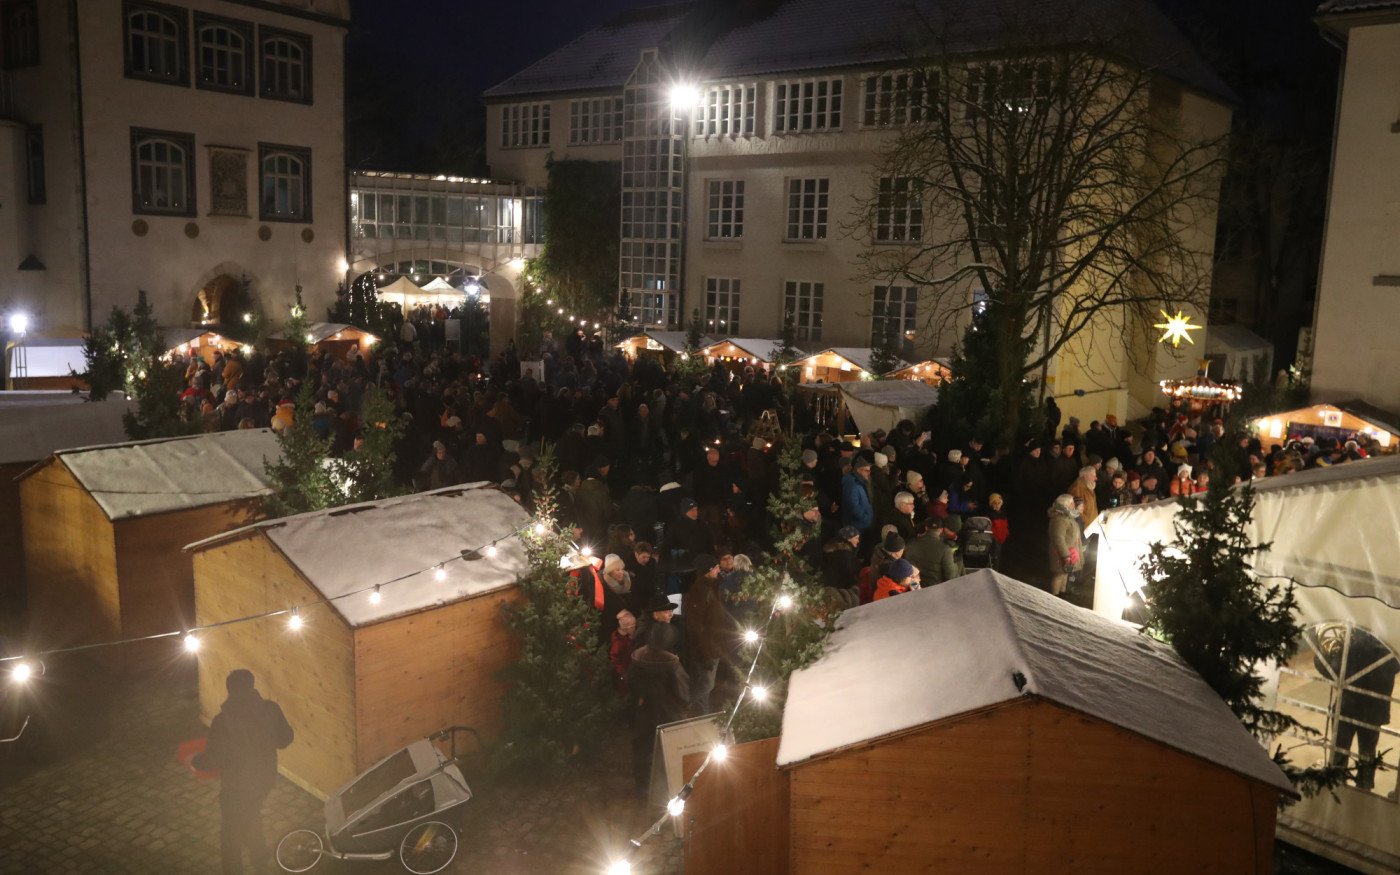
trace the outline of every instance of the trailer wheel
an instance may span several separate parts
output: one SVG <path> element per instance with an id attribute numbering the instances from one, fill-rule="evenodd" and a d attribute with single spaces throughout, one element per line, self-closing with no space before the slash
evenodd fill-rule
<path id="1" fill-rule="evenodd" d="M 296 873 L 306 872 L 316 865 L 324 854 L 321 837 L 314 831 L 302 829 L 291 832 L 282 838 L 276 849 L 276 858 L 279 865 L 284 871 Z"/>
<path id="2" fill-rule="evenodd" d="M 458 849 L 457 835 L 450 825 L 439 821 L 428 821 L 415 827 L 405 835 L 400 848 L 400 859 L 406 869 L 415 875 L 431 875 L 442 870 L 452 862 Z"/>

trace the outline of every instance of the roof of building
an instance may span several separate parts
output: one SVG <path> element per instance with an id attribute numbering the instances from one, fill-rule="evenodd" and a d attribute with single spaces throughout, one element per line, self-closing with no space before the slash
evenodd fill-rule
<path id="1" fill-rule="evenodd" d="M 361 336 L 374 337 L 369 332 L 352 325 L 341 323 L 317 322 L 308 322 L 307 327 L 307 341 L 314 344 L 330 339 L 335 339 L 335 335 L 347 332 L 351 335 L 347 340 L 358 340 Z M 272 338 L 285 340 L 285 328 L 270 335 Z M 381 289 L 381 293 L 386 290 Z"/>
<path id="2" fill-rule="evenodd" d="M 1255 333 L 1246 326 L 1238 324 L 1229 325 L 1212 325 L 1208 327 L 1204 346 L 1207 352 L 1265 353 L 1273 351 L 1273 343 Z"/>
<path id="3" fill-rule="evenodd" d="M 777 763 L 785 767 L 962 714 L 1033 696 L 1093 717 L 1294 795 L 1290 782 L 1217 694 L 1167 645 L 999 573 L 984 569 L 942 584 L 843 612 L 822 658 L 791 676 Z"/>
<path id="4" fill-rule="evenodd" d="M 689 333 L 682 331 L 672 331 L 647 329 L 624 341 L 620 346 L 638 337 L 649 338 L 672 352 L 679 353 L 684 351 Z M 716 342 L 708 336 L 702 336 L 698 348 L 702 349 Z"/>
<path id="5" fill-rule="evenodd" d="M 773 0 L 761 3 L 715 0 L 711 2 L 645 7 L 623 13 L 484 92 L 487 98 L 596 89 L 620 90 L 635 68 L 642 50 L 655 47 L 667 51 L 683 42 L 686 54 L 704 78 L 726 78 L 855 66 L 896 64 L 929 51 L 910 46 L 909 37 L 937 30 L 943 43 L 939 50 L 969 55 L 1004 48 L 1008 29 L 1015 26 L 1039 42 L 1077 43 L 1093 39 L 1087 28 L 1113 29 L 1111 43 L 1120 53 L 1160 69 L 1166 75 L 1209 94 L 1233 100 L 1233 93 L 1151 0 L 1005 0 L 1000 4 L 962 0 Z M 704 47 L 694 45 L 709 33 L 715 34 Z"/>
<path id="6" fill-rule="evenodd" d="M 761 362 L 773 362 L 784 345 L 781 340 L 757 338 L 726 338 L 713 342 L 699 350 L 706 355 L 714 355 L 710 350 L 726 343 L 732 344 L 736 348 Z"/>
<path id="7" fill-rule="evenodd" d="M 1317 10 L 1318 14 L 1328 14 L 1369 11 L 1393 8 L 1400 8 L 1400 0 L 1328 0 L 1320 5 Z"/>
<path id="8" fill-rule="evenodd" d="M 850 348 L 846 347 L 838 348 L 833 348 L 824 349 L 805 358 L 809 359 L 825 354 L 831 354 L 846 360 L 856 367 L 864 371 L 872 371 L 870 364 L 873 351 L 872 348 Z M 900 370 L 912 366 L 907 362 L 896 358 L 897 364 L 888 371 Z M 793 364 L 799 364 L 803 359 Z"/>
<path id="9" fill-rule="evenodd" d="M 27 477 L 55 458 L 61 461 L 112 521 L 259 497 L 270 492 L 270 482 L 265 472 L 265 460 L 280 458 L 280 446 L 270 429 L 245 429 L 222 432 L 57 450 L 50 459 L 28 470 L 20 477 Z"/>
<path id="10" fill-rule="evenodd" d="M 56 403 L 53 399 L 39 398 L 32 404 L 0 405 L 0 464 L 33 463 L 69 446 L 106 444 L 123 440 L 126 436 L 122 417 L 127 411 L 135 412 L 137 405 L 135 401 L 115 400 L 90 403 L 71 393 L 52 393 L 74 399 L 76 403 Z"/>
<path id="11" fill-rule="evenodd" d="M 428 608 L 511 585 L 529 565 L 521 541 L 512 536 L 530 517 L 512 498 L 489 483 L 476 483 L 261 522 L 188 545 L 185 550 L 201 551 L 237 538 L 258 534 L 265 536 L 323 597 L 331 598 L 382 585 L 378 604 L 365 595 L 337 599 L 333 605 L 350 626 L 360 626 L 398 615 Z M 461 550 L 475 551 L 498 540 L 497 552 L 492 556 L 474 552 L 471 560 L 463 560 Z M 445 576 L 439 581 L 433 565 L 440 562 Z"/>

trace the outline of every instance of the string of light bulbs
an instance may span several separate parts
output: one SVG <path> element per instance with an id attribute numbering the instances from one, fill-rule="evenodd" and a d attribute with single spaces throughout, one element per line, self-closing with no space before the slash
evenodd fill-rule
<path id="1" fill-rule="evenodd" d="M 32 675 L 32 664 L 48 656 L 169 638 L 181 637 L 186 651 L 196 653 L 201 646 L 200 633 L 241 623 L 287 615 L 287 626 L 293 630 L 301 629 L 304 622 L 302 611 L 367 594 L 370 604 L 379 604 L 384 588 L 431 571 L 437 581 L 446 580 L 446 563 L 465 560 L 477 554 L 490 558 L 496 555 L 501 543 L 528 531 L 541 538 L 548 530 L 544 523 L 532 519 L 503 535 L 473 549 L 463 549 L 451 557 L 437 561 L 399 576 L 340 594 L 289 607 L 172 631 L 45 650 L 27 654 L 0 657 L 0 665 L 14 663 L 10 670 L 12 680 L 25 681 Z M 582 555 L 589 555 L 588 547 L 575 548 Z"/>
<path id="2" fill-rule="evenodd" d="M 754 682 L 754 675 L 765 644 L 768 630 L 777 615 L 793 606 L 793 600 L 786 590 L 790 580 L 785 573 L 769 613 L 761 629 L 747 629 L 743 636 L 745 643 L 756 646 L 740 692 L 730 710 L 719 740 L 707 753 L 704 760 L 695 772 L 666 804 L 666 812 L 639 836 L 630 840 L 624 854 L 612 862 L 605 871 L 605 875 L 632 875 L 631 858 L 647 840 L 659 834 L 668 819 L 682 816 L 686 802 L 693 792 L 695 783 L 713 762 L 723 762 L 728 756 L 727 740 L 730 736 L 732 726 L 740 708 L 749 697 L 756 702 L 766 701 L 768 693 L 766 686 Z"/>
<path id="3" fill-rule="evenodd" d="M 590 323 L 595 331 L 602 328 L 602 323 L 573 315 L 567 313 L 567 321 L 579 328 L 586 329 Z M 552 310 L 554 314 L 562 318 L 566 316 L 566 309 L 552 298 L 546 298 L 545 305 Z M 537 296 L 547 294 L 542 287 L 535 287 L 534 291 Z M 527 277 L 527 281 L 531 278 Z"/>

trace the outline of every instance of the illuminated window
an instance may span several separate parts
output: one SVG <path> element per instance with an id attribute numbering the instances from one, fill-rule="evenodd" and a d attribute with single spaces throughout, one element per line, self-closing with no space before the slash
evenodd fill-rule
<path id="1" fill-rule="evenodd" d="M 726 85 L 709 88 L 703 94 L 695 115 L 694 137 L 731 137 L 752 136 L 755 132 L 756 108 L 756 85 Z"/>
<path id="2" fill-rule="evenodd" d="M 740 305 L 740 279 L 734 278 L 707 277 L 706 284 L 705 329 L 720 335 L 735 336 L 739 334 Z"/>

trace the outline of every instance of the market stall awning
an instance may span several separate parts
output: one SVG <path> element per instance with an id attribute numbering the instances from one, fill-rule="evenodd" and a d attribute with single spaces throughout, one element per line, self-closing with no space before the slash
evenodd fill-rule
<path id="1" fill-rule="evenodd" d="M 937 401 L 939 394 L 937 389 L 920 381 L 884 380 L 842 383 L 837 386 L 846 407 L 863 432 L 869 433 L 881 428 L 889 433 L 894 430 L 900 421 L 907 419 L 917 422 Z"/>
<path id="2" fill-rule="evenodd" d="M 686 348 L 687 332 L 679 331 L 647 330 L 621 341 L 617 346 L 626 350 L 631 355 L 642 349 L 660 352 L 680 353 Z M 701 337 L 700 346 L 702 350 L 715 342 L 711 337 Z"/>
<path id="3" fill-rule="evenodd" d="M 7 345 L 9 378 L 32 378 L 69 377 L 72 371 L 84 372 L 87 366 L 84 353 L 85 338 L 27 338 L 20 344 L 12 342 Z M 22 363 L 25 373 L 15 373 Z M 22 356 L 16 349 L 22 346 Z"/>
<path id="4" fill-rule="evenodd" d="M 773 363 L 783 346 L 782 341 L 758 338 L 728 338 L 709 344 L 698 351 L 707 359 L 728 359 L 733 360 L 750 359 L 752 363 Z"/>
<path id="5" fill-rule="evenodd" d="M 330 341 L 358 342 L 362 344 L 377 342 L 378 338 L 362 329 L 344 323 L 312 322 L 308 324 L 306 336 L 302 342 L 314 344 Z M 272 334 L 271 339 L 286 340 L 284 329 Z"/>
<path id="6" fill-rule="evenodd" d="M 878 376 L 871 368 L 871 360 L 873 352 L 872 348 L 829 348 L 792 362 L 790 367 L 801 368 L 802 379 L 806 381 L 813 380 L 831 382 L 862 378 L 868 374 Z M 897 367 L 902 368 L 909 365 L 900 359 Z M 853 375 L 845 378 L 837 376 L 834 372 Z"/>

